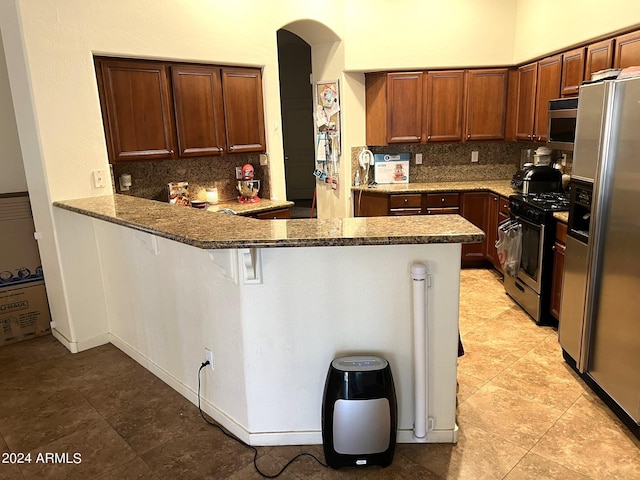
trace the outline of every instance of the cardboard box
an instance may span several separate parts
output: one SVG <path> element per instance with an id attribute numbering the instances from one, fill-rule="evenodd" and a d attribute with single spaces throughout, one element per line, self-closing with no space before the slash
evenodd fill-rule
<path id="1" fill-rule="evenodd" d="M 401 153 L 399 154 L 374 154 L 374 174 L 375 182 L 379 184 L 409 183 L 409 173 L 410 153 Z"/>
<path id="2" fill-rule="evenodd" d="M 5 195 L 0 197 L 0 244 L 0 291 L 6 288 L 13 288 L 30 284 L 43 282 L 44 278 L 37 243 L 34 237 L 35 228 L 31 212 L 28 195 Z"/>
<path id="3" fill-rule="evenodd" d="M 50 323 L 51 319 L 44 282 L 37 284 L 31 284 L 27 286 L 14 288 L 5 288 L 0 290 L 0 346 L 9 344 L 47 334 L 51 331 Z"/>

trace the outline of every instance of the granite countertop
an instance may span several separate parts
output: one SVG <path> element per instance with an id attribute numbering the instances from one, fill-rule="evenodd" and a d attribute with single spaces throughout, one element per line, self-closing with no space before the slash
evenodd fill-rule
<path id="1" fill-rule="evenodd" d="M 457 215 L 412 216 L 402 217 L 366 217 L 335 219 L 260 220 L 222 213 L 216 213 L 123 195 L 111 195 L 53 202 L 54 206 L 194 246 L 198 248 L 211 249 L 261 247 L 290 247 L 415 244 L 444 243 L 472 243 L 481 242 L 485 236 L 483 232 L 465 219 Z"/>
<path id="2" fill-rule="evenodd" d="M 564 223 L 568 223 L 568 212 L 554 212 L 553 216 L 555 219 L 560 221 Z"/>
<path id="3" fill-rule="evenodd" d="M 479 180 L 475 181 L 441 182 L 416 183 L 398 184 L 378 184 L 374 187 L 362 186 L 352 187 L 352 191 L 362 191 L 379 192 L 387 194 L 400 193 L 432 193 L 451 192 L 474 191 L 483 191 L 487 190 L 499 195 L 506 197 L 514 193 L 516 193 L 510 185 L 510 180 Z"/>
<path id="4" fill-rule="evenodd" d="M 261 199 L 259 203 L 242 204 L 237 201 L 222 201 L 217 204 L 207 207 L 207 210 L 211 212 L 219 212 L 226 209 L 230 210 L 239 215 L 251 215 L 279 208 L 287 208 L 295 206 L 293 201 L 275 201 L 267 199 Z"/>

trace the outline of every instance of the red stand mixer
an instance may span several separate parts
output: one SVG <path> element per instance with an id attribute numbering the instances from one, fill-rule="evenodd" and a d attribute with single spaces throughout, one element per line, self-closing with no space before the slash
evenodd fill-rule
<path id="1" fill-rule="evenodd" d="M 241 179 L 238 180 L 237 189 L 241 195 L 238 198 L 238 202 L 242 204 L 258 203 L 262 200 L 257 195 L 260 188 L 260 180 L 254 179 L 255 172 L 254 167 L 250 164 L 244 164 L 241 170 Z"/>

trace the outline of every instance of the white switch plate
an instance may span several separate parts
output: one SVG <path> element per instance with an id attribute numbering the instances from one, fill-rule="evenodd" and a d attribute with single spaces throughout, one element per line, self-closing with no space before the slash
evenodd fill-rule
<path id="1" fill-rule="evenodd" d="M 97 188 L 104 188 L 106 185 L 106 171 L 104 170 L 94 170 L 93 173 L 93 177 L 94 187 Z"/>
<path id="2" fill-rule="evenodd" d="M 261 166 L 265 166 L 268 165 L 268 155 L 266 154 L 260 154 L 259 157 Z"/>
<path id="3" fill-rule="evenodd" d="M 478 161 L 478 151 L 472 151 L 471 158 L 471 162 L 473 163 L 477 163 Z"/>
<path id="4" fill-rule="evenodd" d="M 423 161 L 422 154 L 420 153 L 416 153 L 415 158 L 415 163 L 418 165 L 422 164 L 422 159 Z"/>

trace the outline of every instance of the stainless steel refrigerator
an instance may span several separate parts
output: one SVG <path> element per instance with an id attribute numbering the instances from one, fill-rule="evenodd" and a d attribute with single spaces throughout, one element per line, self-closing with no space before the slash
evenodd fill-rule
<path id="1" fill-rule="evenodd" d="M 580 90 L 570 198 L 569 223 L 565 262 L 565 274 L 559 324 L 559 339 L 566 359 L 638 436 L 640 422 L 640 78 L 608 81 L 582 86 Z"/>

